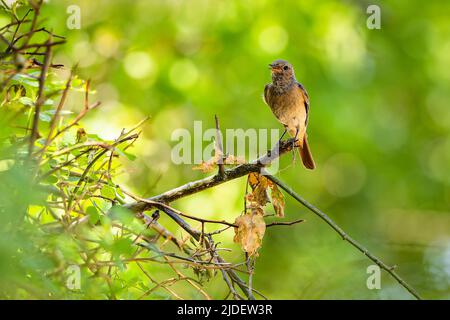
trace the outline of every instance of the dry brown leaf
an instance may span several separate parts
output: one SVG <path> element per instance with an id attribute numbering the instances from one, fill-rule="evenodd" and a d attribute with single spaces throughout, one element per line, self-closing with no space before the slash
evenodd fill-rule
<path id="1" fill-rule="evenodd" d="M 194 170 L 199 170 L 203 172 L 204 173 L 208 173 L 214 171 L 219 162 L 222 160 L 224 165 L 230 165 L 241 164 L 245 163 L 245 160 L 241 157 L 236 157 L 232 155 L 229 155 L 224 158 L 222 153 L 216 146 L 215 148 L 215 153 L 213 157 L 209 160 L 208 161 L 204 161 L 200 164 L 191 168 Z"/>
<path id="2" fill-rule="evenodd" d="M 233 155 L 228 155 L 224 160 L 224 164 L 228 165 L 245 164 L 246 162 L 244 158 L 242 157 L 237 157 Z"/>
<path id="3" fill-rule="evenodd" d="M 250 186 L 251 186 L 253 190 L 259 182 L 259 174 L 253 172 L 248 175 L 248 182 Z"/>
<path id="4" fill-rule="evenodd" d="M 272 183 L 271 186 L 271 192 L 272 204 L 274 208 L 275 212 L 278 217 L 284 217 L 284 213 L 285 203 L 284 195 L 282 193 L 279 189 L 277 185 Z"/>
<path id="5" fill-rule="evenodd" d="M 276 184 L 264 176 L 257 173 L 250 173 L 248 176 L 248 182 L 252 189 L 251 193 L 246 195 L 247 207 L 250 208 L 262 208 L 269 202 L 272 202 L 275 212 L 278 217 L 284 217 L 284 213 L 285 203 L 284 196 Z M 268 194 L 268 189 L 272 190 L 271 191 L 271 201 L 270 200 Z"/>
<path id="6" fill-rule="evenodd" d="M 264 185 L 259 185 L 253 192 L 255 199 L 255 200 L 260 206 L 264 206 L 271 201 L 270 200 L 267 190 L 267 187 L 263 186 Z"/>
<path id="7" fill-rule="evenodd" d="M 252 189 L 253 201 L 257 203 L 260 206 L 264 206 L 270 201 L 267 190 L 271 182 L 270 180 L 269 180 L 265 177 L 257 173 L 250 173 L 248 177 L 248 180 L 250 185 Z"/>
<path id="8" fill-rule="evenodd" d="M 198 165 L 193 167 L 192 170 L 199 170 L 203 172 L 203 173 L 207 173 L 211 172 L 215 170 L 217 164 L 218 158 L 214 157 L 207 161 L 203 161 L 202 163 Z"/>
<path id="9" fill-rule="evenodd" d="M 257 255 L 257 251 L 261 246 L 263 237 L 265 232 L 266 226 L 263 216 L 262 210 L 252 210 L 239 217 L 235 220 L 235 224 L 238 226 L 235 230 L 234 242 L 241 244 L 242 250 L 246 252 L 250 255 Z"/>

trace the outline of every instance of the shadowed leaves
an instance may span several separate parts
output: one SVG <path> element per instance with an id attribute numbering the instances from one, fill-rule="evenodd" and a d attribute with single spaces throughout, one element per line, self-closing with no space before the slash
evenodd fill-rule
<path id="1" fill-rule="evenodd" d="M 240 243 L 243 250 L 250 255 L 257 254 L 257 250 L 261 247 L 266 225 L 264 219 L 265 210 L 264 209 L 267 203 L 272 202 L 275 212 L 278 217 L 284 217 L 284 211 L 285 203 L 284 196 L 275 184 L 264 176 L 257 173 L 250 173 L 248 176 L 248 183 L 253 191 L 245 195 L 246 209 L 246 213 L 235 220 L 235 224 L 238 226 L 235 230 L 234 242 Z M 269 190 L 271 196 L 269 198 Z"/>
<path id="2" fill-rule="evenodd" d="M 264 208 L 267 203 L 272 202 L 275 212 L 278 217 L 284 217 L 284 213 L 285 201 L 283 195 L 279 189 L 276 184 L 275 184 L 264 176 L 257 173 L 250 173 L 248 177 L 248 182 L 252 189 L 251 193 L 246 195 L 247 207 L 253 208 L 258 207 Z M 269 197 L 269 192 L 270 190 L 271 200 Z"/>
<path id="3" fill-rule="evenodd" d="M 209 173 L 215 170 L 218 164 L 231 165 L 245 164 L 245 160 L 243 158 L 234 156 L 235 155 L 225 155 L 225 158 L 223 155 L 222 151 L 217 148 L 217 145 L 215 148 L 215 153 L 213 157 L 207 161 L 204 161 L 200 164 L 191 168 L 194 170 L 199 170 L 203 172 L 204 173 Z"/>
<path id="4" fill-rule="evenodd" d="M 245 215 L 240 216 L 235 220 L 235 224 L 239 227 L 235 228 L 235 232 L 234 241 L 240 244 L 243 250 L 244 251 L 251 255 L 257 254 L 257 250 L 261 247 L 263 237 L 265 232 L 266 226 L 263 216 L 263 210 L 254 209 L 248 211 Z"/>

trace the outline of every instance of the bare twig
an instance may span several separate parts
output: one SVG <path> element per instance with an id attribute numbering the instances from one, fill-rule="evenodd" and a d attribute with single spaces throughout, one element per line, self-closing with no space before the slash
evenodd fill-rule
<path id="1" fill-rule="evenodd" d="M 68 79 L 64 90 L 61 96 L 60 101 L 55 111 L 55 113 L 50 123 L 49 132 L 47 138 L 43 147 L 41 148 L 40 152 L 41 156 L 45 151 L 46 149 L 49 145 L 55 128 L 59 119 L 59 116 L 62 109 L 65 103 L 69 90 L 70 90 L 73 77 L 73 71 L 75 70 L 72 70 Z"/>
<path id="2" fill-rule="evenodd" d="M 219 177 L 223 178 L 225 175 L 225 167 L 224 162 L 225 158 L 224 156 L 222 138 L 222 134 L 220 130 L 220 126 L 218 117 L 215 114 L 216 137 L 216 151 L 218 154 L 219 158 L 217 162 L 219 169 L 218 173 Z"/>
<path id="3" fill-rule="evenodd" d="M 279 157 L 279 156 L 292 150 L 293 138 L 286 141 L 282 141 L 267 154 L 250 163 L 242 164 L 230 169 L 225 170 L 225 174 L 223 178 L 217 175 L 210 176 L 200 180 L 194 181 L 168 191 L 159 195 L 145 199 L 156 202 L 169 203 L 180 198 L 214 187 L 228 181 L 247 175 L 252 172 L 258 172 L 263 168 Z M 127 208 L 135 212 L 142 212 L 153 206 L 149 203 L 144 201 L 135 201 L 124 206 Z"/>
<path id="4" fill-rule="evenodd" d="M 84 182 L 87 175 L 92 167 L 104 154 L 110 150 L 115 148 L 118 145 L 126 141 L 137 138 L 137 135 L 130 135 L 132 136 L 127 136 L 119 139 L 109 146 L 100 152 L 98 154 L 87 166 L 85 169 L 73 191 L 72 195 L 69 198 L 68 204 L 69 212 L 71 209 L 72 202 L 74 198 L 74 197 L 77 193 L 83 182 Z"/>
<path id="5" fill-rule="evenodd" d="M 30 32 L 29 30 L 28 35 L 26 38 L 22 47 L 22 48 L 27 46 L 33 35 L 36 28 L 38 17 L 39 19 L 40 11 L 41 7 L 43 3 L 43 0 L 39 0 L 35 3 L 34 1 L 30 1 L 30 4 L 33 8 L 34 13 L 30 28 Z M 28 16 L 28 11 L 27 14 Z"/>
<path id="6" fill-rule="evenodd" d="M 192 279 L 185 276 L 177 269 L 176 269 L 166 256 L 164 258 L 172 269 L 179 277 L 179 279 L 183 279 L 187 281 L 190 285 L 203 295 L 207 300 L 212 300 L 212 298 Z"/>
<path id="7" fill-rule="evenodd" d="M 231 269 L 226 270 L 227 275 L 226 277 L 222 274 L 226 282 L 231 279 L 233 282 L 237 284 L 247 297 L 250 300 L 255 300 L 252 290 L 248 288 L 244 281 L 242 281 L 235 271 Z M 207 241 L 206 242 L 206 247 L 211 250 L 211 256 L 216 262 L 217 263 L 223 263 L 225 262 L 214 250 L 213 251 L 214 243 L 211 236 L 209 236 Z M 229 286 L 230 290 L 234 291 L 230 288 L 234 287 L 232 286 L 233 285 Z M 240 297 L 237 294 L 236 297 Z"/>
<path id="8" fill-rule="evenodd" d="M 279 226 L 290 226 L 306 221 L 302 219 L 301 219 L 290 222 L 273 222 L 266 225 L 266 227 Z"/>
<path id="9" fill-rule="evenodd" d="M 418 299 L 421 299 L 420 295 L 393 270 L 394 268 L 387 265 L 377 257 L 368 251 L 367 249 L 352 238 L 327 215 L 304 199 L 299 195 L 291 188 L 277 178 L 270 175 L 265 176 L 275 183 L 296 200 L 315 214 L 324 221 L 342 237 L 342 239 L 350 243 L 354 247 L 364 254 L 371 260 L 391 275 L 395 280 L 415 297 Z"/>
<path id="10" fill-rule="evenodd" d="M 47 46 L 46 50 L 46 54 L 44 60 L 44 64 L 41 71 L 39 81 L 39 86 L 37 99 L 35 105 L 35 111 L 33 120 L 32 129 L 31 135 L 29 143 L 29 156 L 32 156 L 34 144 L 39 134 L 38 129 L 40 110 L 42 105 L 45 101 L 44 91 L 45 87 L 45 83 L 49 66 L 51 62 L 52 50 L 52 46 Z M 51 42 L 51 35 L 47 42 Z"/>
<path id="11" fill-rule="evenodd" d="M 195 240 L 200 241 L 202 233 L 192 227 L 179 216 L 183 214 L 177 210 L 172 208 L 165 204 L 153 201 L 146 199 L 142 199 L 130 193 L 123 190 L 123 192 L 139 201 L 145 202 L 149 208 L 154 207 L 159 209 L 164 212 L 171 218 L 182 228 L 192 236 Z M 255 298 L 251 292 L 255 290 L 250 290 L 243 280 L 242 281 L 235 271 L 228 267 L 225 271 L 228 275 L 223 279 L 230 279 L 237 284 L 249 299 L 253 300 Z M 211 237 L 211 235 L 205 234 L 206 237 L 203 240 L 206 248 L 215 252 L 213 248 L 213 243 Z M 222 265 L 227 263 L 216 253 L 211 255 L 216 264 L 220 264 Z M 189 216 L 190 218 L 194 217 Z M 194 219 L 197 220 L 198 218 Z"/>
<path id="12" fill-rule="evenodd" d="M 78 123 L 87 113 L 87 112 L 96 108 L 101 104 L 100 102 L 96 102 L 94 103 L 86 108 L 87 107 L 83 108 L 83 109 L 71 123 L 63 128 L 59 131 L 51 138 L 50 142 L 52 141 L 61 134 L 65 132 L 74 126 L 78 124 Z"/>
<path id="13" fill-rule="evenodd" d="M 153 206 L 155 202 L 163 202 L 167 203 L 183 197 L 191 195 L 216 186 L 227 181 L 233 180 L 253 172 L 259 172 L 269 163 L 281 155 L 291 150 L 292 146 L 292 139 L 279 143 L 279 148 L 275 148 L 266 155 L 250 163 L 240 165 L 232 169 L 226 170 L 223 178 L 218 175 L 212 176 L 186 184 L 156 196 L 138 201 L 125 205 L 126 208 L 136 212 L 142 212 Z M 416 298 L 421 299 L 419 294 L 397 274 L 394 270 L 372 254 L 364 247 L 355 240 L 347 235 L 344 231 L 325 214 L 302 198 L 289 187 L 275 177 L 270 175 L 265 175 L 272 181 L 278 185 L 295 199 L 317 215 L 336 231 L 345 240 L 390 274 L 393 278 Z M 301 221 L 296 221 L 292 223 L 276 223 L 270 225 L 276 225 L 285 224 L 292 225 Z M 198 240 L 201 235 L 197 234 Z"/>

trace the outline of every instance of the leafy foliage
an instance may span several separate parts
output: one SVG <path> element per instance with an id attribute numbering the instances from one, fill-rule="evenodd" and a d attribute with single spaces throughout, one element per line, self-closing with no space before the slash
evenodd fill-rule
<path id="1" fill-rule="evenodd" d="M 114 181 L 121 171 L 121 155 L 133 161 L 134 155 L 128 150 L 139 136 L 137 132 L 142 123 L 131 129 L 119 132 L 115 140 L 106 140 L 84 129 L 80 122 L 88 112 L 99 106 L 98 102 L 89 104 L 90 82 L 78 78 L 73 70 L 67 80 L 62 80 L 57 72 L 62 66 L 52 65 L 51 52 L 58 43 L 51 41 L 59 36 L 51 35 L 45 43 L 32 41 L 48 31 L 31 26 L 27 18 L 30 14 L 38 20 L 40 3 L 33 4 L 33 8 L 16 4 L 10 8 L 1 6 L 11 19 L 11 23 L 3 28 L 1 79 L 1 103 L 0 188 L 0 270 L 0 296 L 7 298 L 75 298 L 82 294 L 84 298 L 105 298 L 130 297 L 128 291 L 135 287 L 146 288 L 142 278 L 123 282 L 128 268 L 125 261 L 136 258 L 142 253 L 134 243 L 141 237 L 153 237 L 142 221 L 124 209 L 113 207 L 124 202 L 125 196 L 121 188 Z M 80 267 L 82 288 L 68 289 L 66 270 L 73 265 Z M 64 110 L 66 98 L 75 99 L 77 92 L 82 92 L 81 110 Z M 30 46 L 36 49 L 33 53 L 23 53 Z M 32 119 L 37 113 L 38 120 L 35 124 Z"/>
<path id="2" fill-rule="evenodd" d="M 138 198 L 115 182 L 121 172 L 123 158 L 133 162 L 136 158 L 130 151 L 139 134 L 145 119 L 130 129 L 124 129 L 113 139 L 103 139 L 83 126 L 82 121 L 88 113 L 100 106 L 100 102 L 91 103 L 90 82 L 78 78 L 76 66 L 69 72 L 65 81 L 59 72 L 64 66 L 53 64 L 52 55 L 55 47 L 64 43 L 64 39 L 25 19 L 31 12 L 34 20 L 38 21 L 42 3 L 38 1 L 30 10 L 4 7 L 12 21 L 3 30 L 5 47 L 1 48 L 4 60 L 1 73 L 2 99 L 0 107 L 4 115 L 1 121 L 3 127 L 0 154 L 1 158 L 0 211 L 1 217 L 0 238 L 2 242 L 0 267 L 5 269 L 8 275 L 0 279 L 0 295 L 6 298 L 48 298 L 161 298 L 161 288 L 174 298 L 181 298 L 171 287 L 184 281 L 192 290 L 209 299 L 202 286 L 221 270 L 225 279 L 228 272 L 233 283 L 238 283 L 247 296 L 251 296 L 243 283 L 218 254 L 212 235 L 226 230 L 206 233 L 202 225 L 211 221 L 202 221 L 201 239 L 192 231 L 194 238 L 178 239 L 159 223 L 159 209 L 149 216 L 142 212 L 132 213 L 123 206 L 129 198 Z M 252 256 L 261 245 L 265 229 L 262 205 L 236 220 L 237 227 L 236 241 L 241 242 L 244 250 Z M 243 163 L 242 159 L 225 155 L 216 147 L 214 157 L 198 166 L 204 172 L 209 172 L 220 164 L 233 165 Z M 156 280 L 153 275 L 155 267 L 148 264 L 163 264 L 177 274 L 175 278 Z M 156 206 L 168 214 L 185 215 L 162 203 Z M 66 110 L 66 103 L 78 98 L 81 109 Z M 191 276 L 186 276 L 175 264 L 183 260 Z M 45 42 L 33 42 L 33 37 L 45 33 L 48 37 Z M 266 186 L 275 187 L 261 176 L 256 176 Z M 176 250 L 182 255 L 164 251 L 165 246 Z M 37 49 L 33 53 L 23 53 L 30 46 Z M 242 298 L 231 286 L 235 298 Z M 273 205 L 280 207 L 279 199 Z"/>
<path id="3" fill-rule="evenodd" d="M 69 65 L 79 62 L 67 100 L 58 127 L 73 122 L 82 110 L 86 83 L 77 77 L 92 78 L 92 86 L 102 104 L 61 135 L 68 138 L 70 147 L 76 140 L 115 141 L 123 127 L 130 127 L 148 114 L 152 116 L 151 124 L 142 128 L 138 142 L 123 152 L 123 145 L 115 146 L 117 169 L 113 181 L 143 196 L 159 194 L 182 183 L 201 178 L 203 173 L 186 166 L 170 164 L 169 135 L 177 128 L 191 128 L 193 120 L 203 119 L 206 127 L 213 114 L 219 115 L 223 128 L 281 128 L 261 99 L 262 88 L 270 79 L 266 65 L 275 59 L 285 58 L 294 64 L 298 80 L 306 87 L 311 98 L 309 139 L 318 167 L 313 173 L 302 170 L 287 157 L 281 160 L 279 177 L 295 190 L 327 212 L 347 231 L 390 262 L 397 264 L 402 275 L 427 298 L 450 298 L 448 281 L 449 177 L 449 77 L 447 72 L 449 27 L 447 14 L 450 2 L 428 1 L 381 2 L 381 30 L 366 29 L 367 4 L 359 1 L 324 0 L 319 2 L 239 0 L 220 2 L 193 1 L 188 3 L 140 0 L 94 1 L 59 0 L 46 2 L 37 25 L 67 36 L 67 43 L 53 50 L 55 64 L 64 63 L 66 68 L 51 68 L 46 86 L 58 87 L 57 92 L 47 91 L 41 114 L 40 132 L 45 139 L 51 115 L 67 82 Z M 82 291 L 67 291 L 64 271 L 44 278 L 42 270 L 56 270 L 61 264 L 52 250 L 60 250 L 74 261 L 79 258 L 78 239 L 72 239 L 73 228 L 66 234 L 46 209 L 41 216 L 43 222 L 53 222 L 43 228 L 29 217 L 26 208 L 42 207 L 50 197 L 58 198 L 59 188 L 53 181 L 41 180 L 39 189 L 34 183 L 35 171 L 26 160 L 31 116 L 38 92 L 40 70 L 29 54 L 3 56 L 8 44 L 0 38 L 0 142 L 0 238 L 0 291 L 4 297 L 42 297 L 127 298 L 140 297 L 147 290 L 146 298 L 175 298 L 164 286 L 151 290 L 157 284 L 144 275 L 139 265 L 158 283 L 174 277 L 168 288 L 182 297 L 205 298 L 203 294 L 184 282 L 171 268 L 161 264 L 162 258 L 153 263 L 125 264 L 127 270 L 101 268 L 96 277 L 81 263 Z M 270 298 L 332 299 L 336 298 L 399 299 L 410 298 L 384 275 L 381 290 L 369 290 L 365 287 L 367 262 L 314 219 L 308 219 L 308 224 L 293 232 L 266 232 L 253 283 L 261 292 L 270 292 Z M 175 203 L 180 210 L 201 214 L 203 218 L 233 220 L 242 209 L 242 194 L 246 184 L 243 179 L 203 193 L 199 196 L 200 205 L 188 197 Z M 154 250 L 154 255 L 177 252 L 182 244 L 207 262 L 210 256 L 162 213 L 157 222 L 172 231 L 172 240 L 162 239 L 165 230 L 149 230 L 146 239 L 163 243 L 163 247 L 142 243 Z M 34 1 L 19 0 L 10 9 L 0 8 L 0 33 L 10 40 L 16 25 L 2 29 L 17 17 L 22 19 Z M 228 262 L 240 259 L 231 228 L 216 241 Z M 74 4 L 81 6 L 82 29 L 67 30 L 67 7 Z M 92 228 L 101 229 L 104 213 L 87 200 L 89 211 Z M 228 288 L 220 281 L 203 282 L 213 297 L 225 297 Z M 33 91 L 24 95 L 21 86 L 2 86 L 17 68 L 24 71 L 15 74 Z M 306 218 L 290 199 L 286 199 L 286 217 Z M 77 183 L 79 178 L 62 169 L 54 174 L 63 182 Z M 45 43 L 49 33 L 42 31 L 34 35 L 31 43 Z M 2 101 L 17 94 L 18 99 L 6 113 Z M 197 279 L 185 263 L 176 264 L 186 277 Z M 30 11 L 18 34 L 28 32 L 33 15 Z M 211 269 L 199 266 L 204 281 L 210 276 Z M 82 153 L 79 165 L 85 167 L 91 159 Z M 120 222 L 115 221 L 113 235 L 117 237 Z M 42 65 L 44 50 L 34 60 Z M 17 117 L 19 110 L 31 113 L 26 117 Z M 265 216 L 267 226 L 272 218 Z M 52 170 L 48 161 L 46 171 Z"/>

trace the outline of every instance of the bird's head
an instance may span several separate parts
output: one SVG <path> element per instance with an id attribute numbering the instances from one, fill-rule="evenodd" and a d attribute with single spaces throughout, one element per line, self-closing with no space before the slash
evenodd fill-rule
<path id="1" fill-rule="evenodd" d="M 287 80 L 293 78 L 294 78 L 294 71 L 292 66 L 288 61 L 279 59 L 274 61 L 270 64 L 269 65 L 270 70 L 271 68 L 272 75 L 272 79 L 275 80 Z"/>

